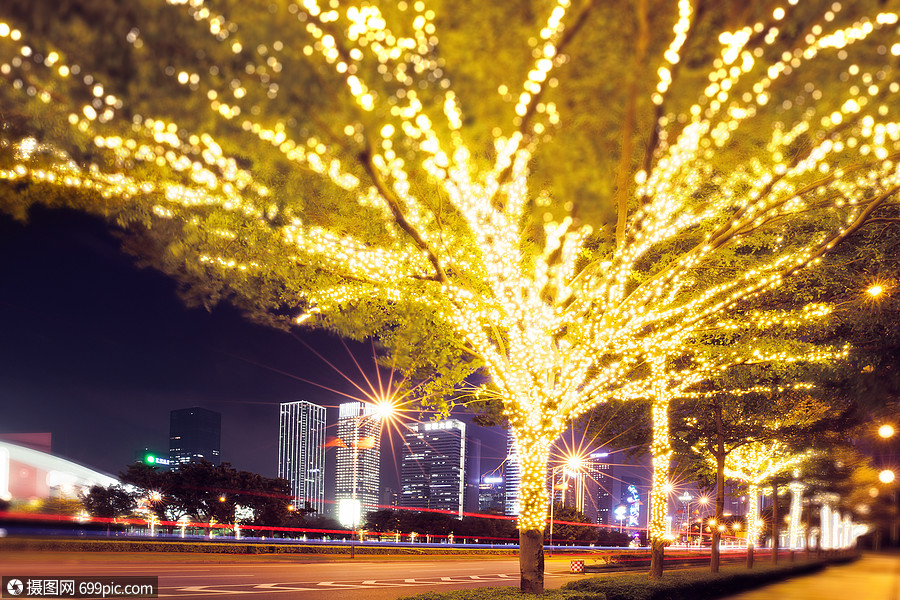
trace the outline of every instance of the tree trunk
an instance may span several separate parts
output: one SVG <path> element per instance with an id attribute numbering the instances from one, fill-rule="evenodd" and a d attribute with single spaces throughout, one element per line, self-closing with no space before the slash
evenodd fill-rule
<path id="1" fill-rule="evenodd" d="M 721 532 L 719 528 L 722 524 L 724 516 L 724 472 L 726 455 L 724 441 L 724 427 L 722 419 L 722 408 L 721 403 L 715 401 L 714 406 L 716 426 L 716 448 L 714 453 L 716 461 L 716 478 L 715 523 L 712 529 L 712 533 L 710 571 L 715 573 L 719 572 L 720 564 L 720 552 Z"/>
<path id="2" fill-rule="evenodd" d="M 812 517 L 812 510 L 813 506 L 812 499 L 808 497 L 808 503 L 806 515 L 806 528 L 804 540 L 804 559 L 809 560 L 810 558 L 810 552 L 812 528 L 811 529 Z"/>
<path id="3" fill-rule="evenodd" d="M 543 534 L 547 519 L 548 497 L 546 483 L 547 464 L 550 440 L 558 436 L 546 432 L 525 430 L 514 430 L 516 438 L 516 450 L 520 473 L 520 479 L 518 492 L 519 510 L 518 520 L 519 534 L 520 588 L 522 592 L 538 594 L 543 592 L 544 569 Z"/>
<path id="4" fill-rule="evenodd" d="M 663 377 L 658 377 L 655 383 L 655 397 L 651 408 L 653 428 L 651 445 L 652 479 L 648 530 L 651 548 L 650 579 L 662 577 L 665 545 L 669 542 L 666 538 L 666 519 L 668 498 L 669 470 L 672 451 L 669 435 L 669 421 L 668 410 L 671 394 Z M 665 364 L 664 357 L 653 364 L 654 371 L 659 374 L 663 374 Z"/>
<path id="5" fill-rule="evenodd" d="M 649 577 L 652 579 L 662 578 L 664 561 L 664 552 L 666 541 L 662 539 L 658 539 L 656 540 L 651 540 L 651 559 Z"/>
<path id="6" fill-rule="evenodd" d="M 777 494 L 778 486 L 777 482 L 772 482 L 772 496 L 773 500 L 772 509 L 773 516 L 772 527 L 772 563 L 777 565 L 778 559 L 778 540 L 779 522 Z"/>
<path id="7" fill-rule="evenodd" d="M 521 593 L 540 594 L 544 592 L 544 565 L 543 542 L 543 532 L 532 529 L 527 530 L 520 530 L 519 535 L 520 588 Z"/>
<path id="8" fill-rule="evenodd" d="M 748 569 L 752 569 L 754 565 L 754 553 L 755 549 L 753 544 L 748 542 L 746 560 L 746 566 Z"/>

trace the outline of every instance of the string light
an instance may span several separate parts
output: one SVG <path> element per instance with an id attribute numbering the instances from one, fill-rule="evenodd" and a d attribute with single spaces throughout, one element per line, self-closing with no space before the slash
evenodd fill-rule
<path id="1" fill-rule="evenodd" d="M 745 482 L 748 486 L 747 535 L 748 544 L 756 545 L 760 531 L 759 512 L 759 488 L 764 481 L 772 476 L 794 468 L 809 458 L 807 453 L 790 453 L 784 444 L 777 441 L 767 442 L 754 442 L 737 447 L 728 454 L 725 461 L 725 477 Z"/>

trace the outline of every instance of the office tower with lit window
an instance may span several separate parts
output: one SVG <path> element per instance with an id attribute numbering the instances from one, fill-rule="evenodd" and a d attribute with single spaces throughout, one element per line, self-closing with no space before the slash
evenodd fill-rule
<path id="1" fill-rule="evenodd" d="M 613 479 L 613 468 L 609 461 L 607 452 L 595 452 L 590 454 L 586 466 L 584 513 L 591 522 L 603 525 L 612 525 L 612 507 L 611 494 Z"/>
<path id="2" fill-rule="evenodd" d="M 181 465 L 204 460 L 219 466 L 220 460 L 221 426 L 221 414 L 204 408 L 194 407 L 170 411 L 169 461 L 172 469 L 176 469 Z"/>
<path id="3" fill-rule="evenodd" d="M 504 506 L 504 493 L 503 478 L 493 473 L 484 474 L 479 485 L 479 497 L 478 512 L 483 513 L 503 514 Z"/>
<path id="4" fill-rule="evenodd" d="M 455 419 L 437 421 L 411 425 L 405 434 L 401 468 L 401 488 L 400 507 L 446 511 L 462 518 L 465 503 L 467 454 L 466 423 Z"/>
<path id="5" fill-rule="evenodd" d="M 326 420 L 326 408 L 306 401 L 296 401 L 280 404 L 278 461 L 278 476 L 290 482 L 292 498 L 297 509 L 311 508 L 321 515 L 324 511 L 324 488 L 325 472 L 324 451 Z"/>
<path id="6" fill-rule="evenodd" d="M 507 455 L 504 467 L 504 514 L 508 516 L 517 516 L 520 510 L 519 499 L 520 469 L 517 448 L 514 441 L 514 436 L 511 429 L 507 435 Z"/>
<path id="7" fill-rule="evenodd" d="M 337 423 L 335 496 L 338 520 L 343 526 L 358 527 L 364 519 L 367 512 L 378 510 L 378 503 L 380 495 L 380 444 L 381 422 L 373 404 L 359 402 L 349 402 L 339 405 L 339 418 Z"/>

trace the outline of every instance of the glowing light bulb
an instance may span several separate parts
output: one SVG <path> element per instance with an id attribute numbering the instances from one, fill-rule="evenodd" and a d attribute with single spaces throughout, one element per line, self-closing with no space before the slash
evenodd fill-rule
<path id="1" fill-rule="evenodd" d="M 868 288 L 866 292 L 870 297 L 876 298 L 882 295 L 885 291 L 884 287 L 880 284 L 874 284 Z"/>

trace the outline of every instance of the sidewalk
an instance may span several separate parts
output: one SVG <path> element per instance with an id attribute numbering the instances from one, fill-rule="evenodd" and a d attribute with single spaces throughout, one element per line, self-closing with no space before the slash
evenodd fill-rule
<path id="1" fill-rule="evenodd" d="M 866 554 L 851 564 L 829 567 L 819 573 L 795 578 L 758 589 L 727 597 L 721 600 L 900 600 L 900 554 Z"/>

